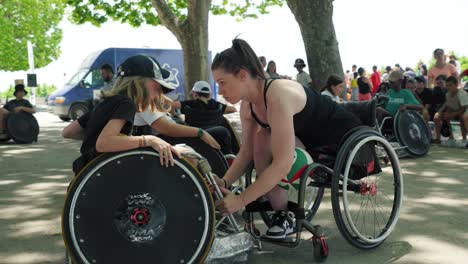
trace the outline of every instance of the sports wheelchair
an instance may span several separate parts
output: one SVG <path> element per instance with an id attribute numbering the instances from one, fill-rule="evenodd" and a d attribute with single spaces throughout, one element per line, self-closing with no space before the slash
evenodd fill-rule
<path id="1" fill-rule="evenodd" d="M 159 154 L 151 149 L 144 148 L 125 152 L 102 154 L 87 165 L 73 180 L 68 191 L 62 216 L 62 232 L 67 250 L 73 263 L 132 263 L 154 261 L 161 263 L 203 263 L 209 252 L 218 227 L 227 220 L 236 233 L 240 231 L 233 215 L 216 220 L 213 195 L 215 199 L 221 199 L 222 195 L 212 176 L 210 163 L 201 157 L 196 168 L 185 159 L 176 159 L 174 167 L 162 167 L 159 162 Z M 389 236 L 397 223 L 403 196 L 403 181 L 397 155 L 387 140 L 380 133 L 368 126 L 359 127 L 349 132 L 340 143 L 337 152 L 321 149 L 310 151 L 316 162 L 303 168 L 298 175 L 300 182 L 297 193 L 291 192 L 289 208 L 296 216 L 295 240 L 275 243 L 285 246 L 297 246 L 301 240 L 301 232 L 304 228 L 313 233 L 314 257 L 321 262 L 328 256 L 328 247 L 321 228 L 310 223 L 319 207 L 325 188 L 331 188 L 334 218 L 341 233 L 353 246 L 363 249 L 375 248 Z M 246 231 L 259 242 L 264 240 L 253 223 L 253 213 L 259 211 L 267 226 L 271 224 L 271 209 L 268 202 L 260 200 L 246 206 L 244 215 Z M 245 176 L 246 186 L 250 185 L 256 178 L 253 165 Z M 376 110 L 364 105 L 359 111 L 371 113 Z"/>
<path id="2" fill-rule="evenodd" d="M 427 155 L 430 148 L 432 134 L 430 129 L 421 115 L 421 114 L 414 110 L 406 110 L 402 111 L 398 111 L 394 117 L 384 117 L 381 121 L 377 121 L 376 128 L 384 137 L 388 139 L 400 157 L 421 157 Z M 388 96 L 381 94 L 377 94 L 374 100 L 377 106 L 382 106 L 389 100 Z"/>
<path id="3" fill-rule="evenodd" d="M 7 138 L 0 140 L 4 142 L 13 139 L 15 143 L 22 144 L 28 144 L 33 142 L 37 142 L 39 131 L 39 125 L 36 118 L 31 114 L 24 112 L 15 113 L 11 112 L 6 117 L 5 121 L 7 134 Z"/>

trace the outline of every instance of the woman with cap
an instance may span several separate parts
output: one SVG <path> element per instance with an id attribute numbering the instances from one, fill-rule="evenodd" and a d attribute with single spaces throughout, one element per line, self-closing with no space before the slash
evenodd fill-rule
<path id="1" fill-rule="evenodd" d="M 122 151 L 134 149 L 141 147 L 150 146 L 160 153 L 160 163 L 165 166 L 174 165 L 173 154 L 179 156 L 185 149 L 181 147 L 174 147 L 158 137 L 150 135 L 138 136 L 120 136 L 131 134 L 135 113 L 145 111 L 149 108 L 154 109 L 162 109 L 162 102 L 157 96 L 159 90 L 166 91 L 171 91 L 175 88 L 163 79 L 163 70 L 155 60 L 143 55 L 136 55 L 125 60 L 119 68 L 118 76 L 111 91 L 103 92 L 103 100 L 92 110 L 64 128 L 62 135 L 66 138 L 84 140 L 80 149 L 81 155 L 73 164 L 73 170 L 77 175 L 85 165 L 101 153 Z"/>
<path id="2" fill-rule="evenodd" d="M 451 76 L 458 77 L 458 74 L 455 66 L 446 62 L 446 59 L 445 54 L 443 49 L 437 48 L 439 49 L 434 50 L 433 55 L 434 59 L 436 59 L 436 61 L 435 65 L 430 68 L 428 74 L 428 84 L 429 88 L 433 88 L 435 85 L 436 78 L 440 75 L 444 75 L 447 77 Z"/>
<path id="3" fill-rule="evenodd" d="M 25 86 L 22 84 L 15 85 L 15 90 L 13 94 L 15 97 L 15 99 L 8 101 L 0 110 L 0 139 L 4 139 L 7 138 L 5 127 L 5 119 L 7 115 L 11 112 L 18 112 L 22 111 L 33 114 L 37 111 L 35 109 L 28 100 L 23 98 L 29 93 L 25 90 Z"/>
<path id="4" fill-rule="evenodd" d="M 216 180 L 226 195 L 223 200 L 217 201 L 217 206 L 223 215 L 227 215 L 237 211 L 262 196 L 266 195 L 276 213 L 273 219 L 274 224 L 267 232 L 267 237 L 274 239 L 283 239 L 293 231 L 292 213 L 287 212 L 287 191 L 277 185 L 288 175 L 292 167 L 296 145 L 308 150 L 321 146 L 337 146 L 344 135 L 351 129 L 360 125 L 359 119 L 338 104 L 321 95 L 315 90 L 306 88 L 297 82 L 289 80 L 269 80 L 265 79 L 262 68 L 255 53 L 246 41 L 239 39 L 233 39 L 233 46 L 216 55 L 211 67 L 214 79 L 219 84 L 219 92 L 230 104 L 235 104 L 241 101 L 240 113 L 242 128 L 242 146 L 234 162 L 224 176 L 222 181 Z M 243 174 L 252 160 L 254 160 L 257 176 L 256 181 L 239 195 L 231 194 L 226 188 Z"/>
<path id="5" fill-rule="evenodd" d="M 199 138 L 214 149 L 221 149 L 224 154 L 232 153 L 230 146 L 230 139 L 225 138 L 230 136 L 228 131 L 221 132 L 217 129 L 203 128 L 178 124 L 169 116 L 166 109 L 153 109 L 149 108 L 144 111 L 137 112 L 135 116 L 135 124 L 134 135 L 148 135 L 155 134 L 162 137 L 168 141 L 170 141 L 175 138 Z M 160 100 L 168 102 L 170 100 L 165 100 L 164 91 L 159 89 L 154 100 Z M 226 140 L 229 145 L 223 144 Z"/>

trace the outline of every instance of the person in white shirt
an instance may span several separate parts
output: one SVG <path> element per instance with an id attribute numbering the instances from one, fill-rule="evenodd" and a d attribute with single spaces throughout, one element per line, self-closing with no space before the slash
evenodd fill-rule
<path id="1" fill-rule="evenodd" d="M 343 102 L 340 96 L 344 89 L 344 84 L 343 79 L 336 75 L 330 75 L 327 80 L 327 82 L 321 93 L 323 97 L 324 96 L 327 96 L 331 98 L 335 102 L 339 103 Z"/>
<path id="2" fill-rule="evenodd" d="M 294 67 L 296 68 L 298 72 L 295 79 L 296 79 L 296 81 L 300 83 L 305 87 L 312 88 L 313 86 L 312 80 L 310 76 L 305 72 L 303 70 L 305 67 L 306 66 L 303 59 L 299 58 L 295 60 L 295 61 Z"/>

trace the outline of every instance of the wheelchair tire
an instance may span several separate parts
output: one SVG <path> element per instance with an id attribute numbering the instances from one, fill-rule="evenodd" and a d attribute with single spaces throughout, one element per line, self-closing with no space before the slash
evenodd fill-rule
<path id="1" fill-rule="evenodd" d="M 69 256 L 74 264 L 89 263 L 154 263 L 203 263 L 210 250 L 215 234 L 215 218 L 214 203 L 203 176 L 185 160 L 175 160 L 175 167 L 164 167 L 160 165 L 158 153 L 148 148 L 124 152 L 102 154 L 88 164 L 72 181 L 67 194 L 62 216 L 62 233 Z"/>
<path id="2" fill-rule="evenodd" d="M 340 149 L 335 163 L 331 194 L 334 218 L 340 232 L 351 245 L 361 249 L 372 249 L 383 243 L 393 230 L 398 220 L 403 197 L 403 182 L 397 155 L 388 141 L 376 131 L 369 128 L 358 131 L 347 140 Z M 359 150 L 365 151 L 365 145 L 371 150 L 385 151 L 385 154 L 374 155 L 378 158 L 370 162 L 355 160 Z M 359 179 L 351 179 L 354 164 L 361 164 L 365 166 L 365 176 Z M 371 216 L 367 218 L 368 223 L 374 223 L 373 227 L 366 227 L 366 215 L 368 209 L 373 210 Z M 384 192 L 386 181 L 392 192 Z M 379 167 L 379 172 L 369 173 L 369 170 L 375 170 Z M 387 204 L 379 204 L 384 198 Z M 357 223 L 361 219 L 362 224 Z M 378 164 L 374 164 L 377 159 Z"/>
<path id="3" fill-rule="evenodd" d="M 316 187 L 308 186 L 306 190 L 306 195 L 304 203 L 305 213 L 305 219 L 310 222 L 313 218 L 317 212 L 320 206 L 324 193 L 324 187 Z M 267 227 L 271 227 L 273 223 L 272 217 L 274 212 L 268 212 L 262 211 L 264 212 L 260 212 L 260 216 Z M 245 188 L 252 184 L 252 180 L 255 169 L 252 163 L 249 167 L 246 174 L 245 181 Z M 290 192 L 288 195 L 288 200 L 296 203 L 298 199 L 297 196 Z"/>
<path id="4" fill-rule="evenodd" d="M 406 151 L 412 156 L 416 157 L 420 157 L 424 156 L 428 153 L 430 146 L 432 136 L 429 129 L 426 124 L 422 116 L 417 112 L 413 110 L 407 110 L 403 112 L 398 112 L 395 117 L 394 124 L 394 131 L 396 138 L 400 145 L 404 146 Z"/>
<path id="5" fill-rule="evenodd" d="M 21 144 L 29 144 L 33 142 L 37 142 L 39 131 L 39 125 L 36 118 L 32 114 L 24 112 L 17 113 L 10 113 L 5 120 L 8 133 L 9 137 L 13 139 L 16 143 Z"/>

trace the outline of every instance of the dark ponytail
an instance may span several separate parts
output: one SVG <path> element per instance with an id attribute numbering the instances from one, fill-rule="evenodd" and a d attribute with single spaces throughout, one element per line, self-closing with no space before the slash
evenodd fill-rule
<path id="1" fill-rule="evenodd" d="M 333 95 L 334 94 L 331 88 L 332 86 L 336 86 L 342 83 L 343 83 L 343 79 L 337 75 L 333 74 L 328 77 L 326 85 L 322 88 L 322 91 L 327 90 Z"/>
<path id="2" fill-rule="evenodd" d="M 225 50 L 220 53 L 216 54 L 212 64 L 211 69 L 214 70 L 221 68 L 227 73 L 236 74 L 242 69 L 247 70 L 252 77 L 255 78 L 265 79 L 265 75 L 261 63 L 253 50 L 248 43 L 244 40 L 236 38 L 232 42 L 232 47 Z"/>

